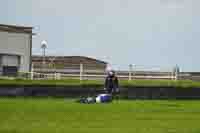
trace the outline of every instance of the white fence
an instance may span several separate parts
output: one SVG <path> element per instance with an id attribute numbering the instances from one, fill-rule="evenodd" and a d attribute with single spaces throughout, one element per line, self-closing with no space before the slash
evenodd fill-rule
<path id="1" fill-rule="evenodd" d="M 70 79 L 89 80 L 101 80 L 105 79 L 106 75 L 106 72 L 103 70 L 93 70 L 85 68 L 83 64 L 80 64 L 80 68 L 78 69 L 32 69 L 32 71 L 28 73 L 20 73 L 19 76 L 21 78 L 25 78 L 34 80 L 43 79 L 52 79 L 56 80 L 65 79 Z M 178 72 L 170 71 L 158 71 L 160 70 L 154 71 L 140 71 L 132 68 L 132 66 L 130 66 L 129 69 L 129 71 L 116 71 L 116 73 L 119 79 L 122 80 L 126 80 L 145 79 L 158 79 L 177 80 L 178 78 Z"/>
<path id="2" fill-rule="evenodd" d="M 34 72 L 31 72 L 27 73 L 20 73 L 18 77 L 19 78 L 23 78 L 35 80 L 50 79 L 58 80 L 65 79 L 71 79 L 88 80 L 101 80 L 105 79 L 106 75 L 107 74 L 86 74 L 82 73 L 78 74 L 71 74 L 55 73 L 40 73 Z M 160 79 L 173 80 L 177 80 L 176 76 L 172 75 L 165 75 L 161 76 L 153 75 L 131 75 L 127 74 L 121 75 L 121 74 L 116 76 L 122 80 L 127 80 L 144 79 Z"/>

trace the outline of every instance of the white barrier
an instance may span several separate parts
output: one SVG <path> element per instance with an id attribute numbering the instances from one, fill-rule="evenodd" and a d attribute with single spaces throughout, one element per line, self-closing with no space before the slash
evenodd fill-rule
<path id="1" fill-rule="evenodd" d="M 87 64 L 84 68 L 84 64 L 80 64 L 79 66 L 71 67 L 67 69 L 61 68 L 63 69 L 47 68 L 43 69 L 35 68 L 34 69 L 32 68 L 31 72 L 25 73 L 21 72 L 22 75 L 21 78 L 32 79 L 32 80 L 43 79 L 52 79 L 57 80 L 69 78 L 74 79 L 84 80 L 91 79 L 105 79 L 106 75 L 106 71 L 101 69 L 95 68 L 92 69 L 88 68 L 87 69 Z M 123 79 L 131 81 L 131 80 L 138 79 L 160 79 L 177 80 L 178 78 L 178 72 L 171 71 L 170 69 L 161 69 L 158 67 L 147 68 L 140 66 L 131 64 L 130 66 L 129 64 L 129 70 L 127 71 L 116 71 L 116 73 L 119 79 Z"/>
<path id="2" fill-rule="evenodd" d="M 105 79 L 107 75 L 105 74 L 84 74 L 83 72 L 81 73 L 73 74 L 75 73 L 70 74 L 56 73 L 43 73 L 35 72 L 31 72 L 23 73 L 25 72 L 20 72 L 21 74 L 22 75 L 17 78 L 21 78 L 35 80 L 45 80 L 49 79 L 53 80 L 70 79 L 77 79 L 81 80 L 86 79 L 84 80 L 91 79 Z M 136 79 L 161 79 L 174 80 L 177 78 L 173 75 L 165 75 L 161 76 L 151 75 L 135 75 L 137 74 L 131 75 L 131 79 L 129 73 L 126 74 L 119 74 L 116 76 L 120 79 L 133 80 Z"/>

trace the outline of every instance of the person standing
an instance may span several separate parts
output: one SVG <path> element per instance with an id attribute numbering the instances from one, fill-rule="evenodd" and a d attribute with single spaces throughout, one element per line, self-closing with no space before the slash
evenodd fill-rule
<path id="1" fill-rule="evenodd" d="M 119 93 L 119 84 L 118 77 L 116 75 L 114 70 L 110 70 L 112 71 L 109 71 L 107 76 L 105 80 L 105 86 L 104 91 L 105 89 L 106 93 L 113 95 L 113 96 Z"/>

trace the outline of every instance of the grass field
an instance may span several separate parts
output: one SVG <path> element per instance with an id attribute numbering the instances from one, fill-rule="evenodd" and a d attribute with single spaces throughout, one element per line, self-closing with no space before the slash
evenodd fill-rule
<path id="1" fill-rule="evenodd" d="M 12 80 L 0 79 L 0 86 L 67 86 L 65 87 L 77 86 L 94 87 L 103 87 L 104 85 L 104 81 L 102 80 L 84 80 L 80 82 L 80 80 L 73 79 L 57 80 L 28 80 L 16 79 Z M 147 86 L 148 87 L 162 87 L 160 86 L 168 87 L 187 88 L 191 88 L 195 87 L 200 88 L 200 82 L 188 80 L 180 80 L 176 81 L 172 80 L 134 80 L 130 81 L 126 80 L 120 80 L 119 85 L 120 83 L 120 87 L 135 87 L 135 86 L 139 87 L 143 87 Z"/>
<path id="2" fill-rule="evenodd" d="M 0 98 L 0 132 L 3 133 L 200 133 L 200 101 L 115 101 L 110 104 L 97 104 L 85 105 L 76 103 L 72 100 L 58 99 L 4 99 Z"/>

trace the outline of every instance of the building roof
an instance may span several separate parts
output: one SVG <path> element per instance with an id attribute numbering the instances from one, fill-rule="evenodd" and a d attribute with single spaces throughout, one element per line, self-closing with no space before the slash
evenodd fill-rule
<path id="1" fill-rule="evenodd" d="M 28 27 L 22 26 L 12 25 L 0 24 L 0 31 L 12 32 L 16 33 L 20 33 L 33 34 L 32 31 L 33 27 Z"/>
<path id="2" fill-rule="evenodd" d="M 106 62 L 92 58 L 83 56 L 45 56 L 45 60 L 52 59 L 54 59 L 58 61 L 59 60 L 60 61 L 64 61 L 70 59 L 76 60 L 76 61 L 80 62 L 84 62 L 86 60 L 94 61 L 95 62 L 106 65 L 108 63 Z M 32 55 L 32 61 L 39 61 L 43 60 L 43 57 L 38 55 L 34 55 L 33 57 Z"/>

